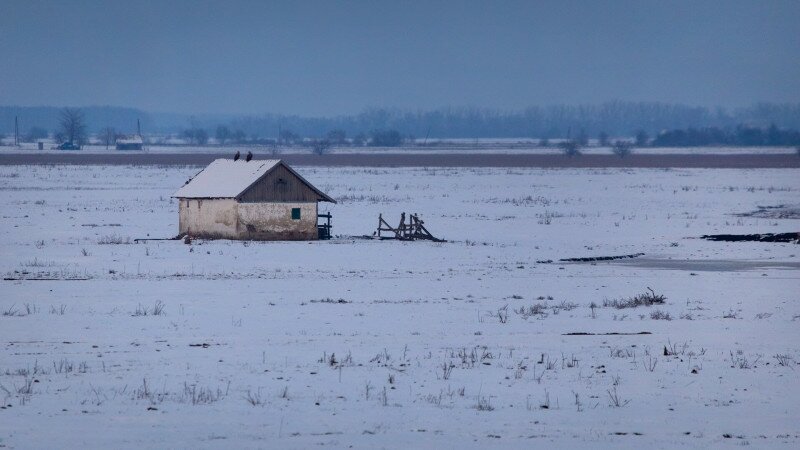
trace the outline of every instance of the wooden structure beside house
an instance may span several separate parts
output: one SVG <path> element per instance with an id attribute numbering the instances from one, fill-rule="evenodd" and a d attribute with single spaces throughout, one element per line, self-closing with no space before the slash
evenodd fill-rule
<path id="1" fill-rule="evenodd" d="M 337 202 L 312 185 L 281 160 L 239 160 L 217 159 L 191 179 L 172 196 L 179 200 L 179 233 L 190 237 L 250 240 L 313 240 L 330 237 L 330 216 L 327 225 L 317 226 L 318 202 Z"/>

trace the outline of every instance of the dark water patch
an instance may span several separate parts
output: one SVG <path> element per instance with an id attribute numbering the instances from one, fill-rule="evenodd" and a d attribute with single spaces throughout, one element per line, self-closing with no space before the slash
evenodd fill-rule
<path id="1" fill-rule="evenodd" d="M 800 232 L 791 232 L 787 233 L 776 233 L 754 234 L 728 234 L 706 235 L 701 236 L 701 238 L 712 241 L 733 242 L 797 242 L 800 238 Z"/>

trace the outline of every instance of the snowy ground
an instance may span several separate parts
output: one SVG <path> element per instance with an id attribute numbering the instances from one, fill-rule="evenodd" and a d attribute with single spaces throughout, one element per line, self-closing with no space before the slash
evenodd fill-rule
<path id="1" fill-rule="evenodd" d="M 0 270 L 6 278 L 0 288 L 0 448 L 164 448 L 231 447 L 482 448 L 486 447 L 617 448 L 799 447 L 800 441 L 800 270 L 797 244 L 707 242 L 692 237 L 712 233 L 800 232 L 799 220 L 735 216 L 766 206 L 799 204 L 800 170 L 373 169 L 301 168 L 302 174 L 341 203 L 329 206 L 337 239 L 325 242 L 246 243 L 153 241 L 135 244 L 133 238 L 173 236 L 177 230 L 177 204 L 169 197 L 197 168 L 45 166 L 0 166 Z M 430 230 L 450 243 L 371 241 L 347 237 L 373 233 L 379 212 L 393 223 L 402 211 L 420 213 Z M 619 309 L 603 303 L 648 292 L 666 295 L 666 304 Z M 642 253 L 641 262 L 582 264 L 557 262 L 561 258 Z"/>

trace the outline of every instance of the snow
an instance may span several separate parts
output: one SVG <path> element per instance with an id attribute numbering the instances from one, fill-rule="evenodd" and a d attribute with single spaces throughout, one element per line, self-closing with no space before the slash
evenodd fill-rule
<path id="1" fill-rule="evenodd" d="M 340 202 L 319 205 L 332 211 L 335 240 L 314 242 L 152 241 L 134 243 L 133 239 L 173 236 L 177 230 L 177 201 L 170 197 L 176 185 L 196 173 L 195 167 L 76 166 L 0 166 L 0 270 L 8 280 L 0 281 L 0 420 L 0 448 L 305 448 L 321 446 L 337 448 L 697 448 L 797 448 L 800 444 L 800 265 L 797 244 L 711 242 L 695 238 L 704 234 L 798 231 L 798 218 L 737 216 L 767 206 L 798 204 L 799 170 L 384 168 L 302 168 L 298 171 Z M 402 211 L 418 213 L 429 230 L 449 243 L 376 241 L 353 238 L 373 232 L 380 212 L 392 224 Z M 617 310 L 602 303 L 647 292 L 648 287 L 667 298 L 665 305 Z M 561 258 L 631 254 L 645 252 L 643 258 L 590 264 L 556 262 Z M 527 317 L 517 311 L 544 304 L 544 313 Z M 572 335 L 567 333 L 644 333 L 652 334 Z M 655 311 L 671 315 L 671 320 L 653 319 Z M 160 303 L 164 314 L 151 314 Z"/>
<path id="2" fill-rule="evenodd" d="M 115 143 L 118 144 L 142 144 L 143 140 L 141 136 L 137 135 L 135 135 L 128 137 L 124 137 L 116 139 Z"/>
<path id="3" fill-rule="evenodd" d="M 243 159 L 235 161 L 231 159 L 216 159 L 172 195 L 178 198 L 233 198 L 239 195 L 260 178 L 278 164 L 281 160 L 256 160 L 248 162 Z"/>

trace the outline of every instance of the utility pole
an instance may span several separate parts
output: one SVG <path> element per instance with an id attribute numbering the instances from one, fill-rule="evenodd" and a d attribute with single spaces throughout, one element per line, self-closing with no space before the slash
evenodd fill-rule
<path id="1" fill-rule="evenodd" d="M 145 143 L 144 139 L 142 135 L 141 128 L 140 120 L 141 119 L 137 118 L 137 134 L 142 143 L 142 147 L 141 148 L 143 151 L 146 150 Z"/>
<path id="2" fill-rule="evenodd" d="M 14 144 L 15 146 L 19 146 L 19 133 L 18 120 L 18 116 L 15 116 L 15 139 Z"/>

